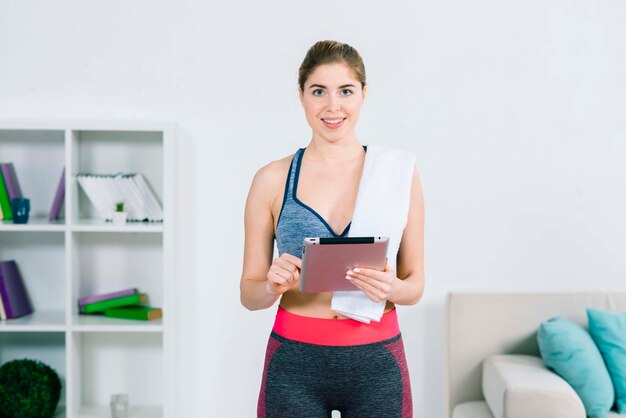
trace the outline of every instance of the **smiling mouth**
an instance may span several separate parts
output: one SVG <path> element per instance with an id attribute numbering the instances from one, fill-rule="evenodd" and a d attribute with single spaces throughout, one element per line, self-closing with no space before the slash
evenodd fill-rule
<path id="1" fill-rule="evenodd" d="M 327 124 L 330 125 L 337 125 L 342 123 L 346 118 L 345 117 L 343 118 L 323 118 L 322 121 Z"/>

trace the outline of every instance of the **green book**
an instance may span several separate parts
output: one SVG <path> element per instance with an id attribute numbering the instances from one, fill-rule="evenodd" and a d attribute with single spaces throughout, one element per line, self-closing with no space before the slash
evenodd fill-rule
<path id="1" fill-rule="evenodd" d="M 158 308 L 146 306 L 128 306 L 124 307 L 108 309 L 104 311 L 105 316 L 115 318 L 131 319 L 142 320 L 150 320 L 155 319 L 162 318 L 162 312 L 161 308 Z"/>
<path id="2" fill-rule="evenodd" d="M 129 295 L 111 299 L 101 301 L 83 305 L 80 309 L 80 313 L 97 313 L 102 312 L 108 309 L 134 305 L 143 304 L 148 302 L 148 295 L 145 293 L 138 293 Z"/>
<path id="3" fill-rule="evenodd" d="M 6 188 L 5 181 L 1 171 L 0 172 L 0 208 L 2 212 L 4 220 L 12 220 L 12 210 L 8 192 Z"/>

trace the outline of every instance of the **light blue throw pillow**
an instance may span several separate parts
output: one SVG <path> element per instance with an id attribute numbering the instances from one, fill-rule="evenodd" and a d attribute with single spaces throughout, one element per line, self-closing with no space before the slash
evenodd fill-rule
<path id="1" fill-rule="evenodd" d="M 609 374 L 599 351 L 587 330 L 575 323 L 560 317 L 556 317 L 542 323 L 539 328 L 537 336 L 540 352 L 545 364 L 566 380 L 571 385 L 582 401 L 588 418 L 606 418 L 614 402 L 614 389 Z"/>
<path id="2" fill-rule="evenodd" d="M 614 385 L 617 409 L 620 414 L 626 414 L 626 313 L 617 313 L 593 309 L 587 309 L 587 313 L 589 322 L 589 330 L 592 337 L 599 349 L 603 357 Z"/>

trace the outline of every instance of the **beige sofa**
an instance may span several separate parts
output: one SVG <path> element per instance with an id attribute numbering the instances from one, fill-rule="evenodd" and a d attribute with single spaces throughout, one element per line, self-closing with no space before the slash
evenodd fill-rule
<path id="1" fill-rule="evenodd" d="M 544 366 L 539 356 L 536 333 L 540 323 L 554 316 L 559 316 L 573 320 L 587 327 L 586 307 L 608 310 L 626 312 L 626 293 L 465 293 L 455 292 L 448 295 L 446 306 L 447 342 L 445 388 L 445 418 L 585 418 L 584 406 L 573 389 L 562 379 Z M 609 417 L 613 418 L 626 416 L 613 413 Z"/>

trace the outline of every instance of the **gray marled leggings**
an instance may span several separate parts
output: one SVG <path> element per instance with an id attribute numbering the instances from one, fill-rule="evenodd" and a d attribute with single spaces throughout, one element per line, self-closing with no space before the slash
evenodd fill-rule
<path id="1" fill-rule="evenodd" d="M 258 418 L 329 418 L 332 410 L 340 410 L 342 418 L 412 418 L 412 402 L 409 378 L 401 335 L 382 341 L 360 345 L 340 346 L 317 345 L 287 339 L 273 331 L 269 339 L 257 412 Z"/>

